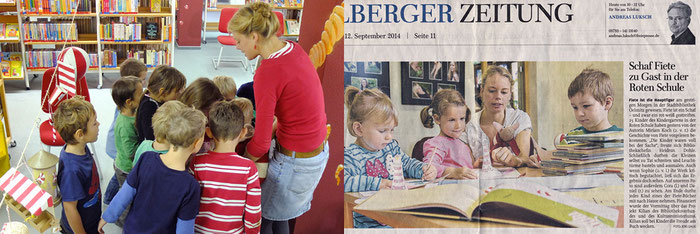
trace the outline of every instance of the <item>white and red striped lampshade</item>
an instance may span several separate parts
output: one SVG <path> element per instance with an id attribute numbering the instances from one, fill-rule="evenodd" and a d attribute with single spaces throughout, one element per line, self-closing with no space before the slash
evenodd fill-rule
<path id="1" fill-rule="evenodd" d="M 76 81 L 83 78 L 89 66 L 89 57 L 87 52 L 81 48 L 77 47 L 67 47 L 60 53 L 57 60 L 70 65 L 75 68 Z"/>

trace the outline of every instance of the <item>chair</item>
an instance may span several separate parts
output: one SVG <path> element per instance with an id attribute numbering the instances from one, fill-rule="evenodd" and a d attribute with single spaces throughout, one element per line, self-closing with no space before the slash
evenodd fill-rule
<path id="1" fill-rule="evenodd" d="M 217 37 L 217 41 L 221 44 L 221 47 L 219 55 L 217 59 L 212 59 L 214 64 L 214 68 L 217 69 L 220 64 L 223 50 L 225 46 L 236 46 L 236 42 L 234 38 L 229 34 L 227 27 L 230 20 L 236 13 L 240 9 L 236 8 L 223 8 L 221 12 L 219 20 L 218 27 L 219 32 L 227 34 L 225 35 L 221 35 Z M 241 62 L 246 72 L 249 65 L 248 59 L 244 57 L 244 59 L 230 60 L 222 60 L 227 62 Z"/>
<path id="2" fill-rule="evenodd" d="M 425 142 L 434 137 L 424 137 L 415 144 L 412 151 L 411 157 L 415 158 L 420 161 L 423 161 L 424 156 L 423 151 L 424 146 L 423 148 Z"/>
<path id="3" fill-rule="evenodd" d="M 44 74 L 42 78 L 41 101 L 42 111 L 51 115 L 56 108 L 49 103 L 47 93 L 51 94 L 58 84 L 57 78 L 54 74 L 55 68 L 49 68 Z M 50 117 L 49 119 L 41 123 L 39 129 L 41 143 L 49 149 L 45 150 L 50 153 L 50 147 L 62 147 L 66 143 L 61 137 L 59 133 L 55 130 L 52 119 Z M 86 78 L 82 78 L 76 85 L 76 95 L 84 96 L 86 101 L 90 102 L 90 98 Z M 93 143 L 91 143 L 93 156 L 95 152 L 95 148 Z"/>

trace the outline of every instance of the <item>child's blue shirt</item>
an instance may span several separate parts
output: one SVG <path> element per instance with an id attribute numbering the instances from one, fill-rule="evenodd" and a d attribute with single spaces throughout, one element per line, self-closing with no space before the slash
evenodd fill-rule
<path id="1" fill-rule="evenodd" d="M 100 181 L 96 165 L 93 157 L 87 146 L 85 149 L 86 155 L 77 155 L 66 152 L 64 146 L 60 153 L 58 168 L 56 179 L 62 198 L 62 202 L 68 202 L 77 201 L 77 210 L 80 215 L 83 226 L 87 233 L 96 233 L 101 214 L 101 202 Z M 60 223 L 66 229 L 67 233 L 73 233 L 63 209 Z"/>

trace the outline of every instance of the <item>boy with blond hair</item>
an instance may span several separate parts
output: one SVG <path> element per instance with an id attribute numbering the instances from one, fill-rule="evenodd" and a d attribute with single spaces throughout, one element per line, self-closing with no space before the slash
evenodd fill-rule
<path id="1" fill-rule="evenodd" d="M 62 196 L 63 209 L 60 224 L 62 229 L 67 233 L 97 233 L 99 218 L 101 214 L 101 196 L 98 171 L 92 154 L 86 145 L 97 140 L 99 126 L 93 106 L 81 96 L 76 96 L 59 104 L 53 115 L 54 126 L 66 144 L 60 153 L 57 176 L 56 177 L 59 189 Z"/>
<path id="2" fill-rule="evenodd" d="M 133 58 L 129 58 L 120 64 L 120 73 L 121 77 L 133 76 L 139 78 L 141 90 L 145 84 L 147 73 L 147 66 L 141 61 Z M 115 110 L 114 117 L 107 134 L 106 152 L 109 157 L 116 160 L 117 153 L 117 148 L 115 140 L 115 135 L 114 131 L 119 113 L 119 106 Z M 111 200 L 118 190 L 120 182 L 119 184 L 115 174 L 110 181 L 106 190 L 104 200 L 105 204 L 109 204 Z"/>
<path id="3" fill-rule="evenodd" d="M 611 124 L 608 119 L 608 114 L 613 105 L 614 97 L 614 93 L 612 83 L 608 74 L 596 69 L 586 68 L 572 81 L 568 89 L 568 95 L 575 118 L 581 126 L 572 130 L 567 134 L 583 134 L 614 131 L 622 131 L 623 129 Z"/>
<path id="4" fill-rule="evenodd" d="M 239 141 L 245 137 L 247 131 L 244 125 L 245 118 L 243 113 L 239 107 L 231 102 L 221 101 L 214 104 L 209 114 L 209 126 L 206 130 L 207 135 L 215 141 L 215 147 L 210 151 L 196 155 L 190 164 L 190 169 L 202 188 L 202 195 L 200 203 L 200 211 L 195 222 L 195 231 L 203 233 L 258 233 L 260 228 L 261 214 L 261 192 L 257 169 L 254 162 L 237 154 L 235 150 Z"/>
<path id="5" fill-rule="evenodd" d="M 213 81 L 220 91 L 224 97 L 226 101 L 230 101 L 236 98 L 237 89 L 236 84 L 232 77 L 228 76 L 217 76 L 213 78 Z"/>
<path id="6" fill-rule="evenodd" d="M 99 231 L 108 222 L 113 223 L 130 203 L 131 207 L 125 223 L 123 233 L 193 233 L 195 218 L 199 210 L 200 186 L 196 180 L 186 171 L 186 164 L 191 154 L 199 150 L 204 140 L 204 133 L 207 120 L 202 112 L 191 108 L 187 108 L 175 113 L 169 117 L 167 124 L 166 139 L 170 145 L 168 152 L 164 154 L 150 151 L 142 154 L 140 159 L 128 176 L 126 181 L 102 216 L 99 225 Z"/>
<path id="7" fill-rule="evenodd" d="M 176 113 L 188 108 L 186 105 L 179 101 L 169 101 L 157 109 L 157 110 L 152 119 L 152 124 L 154 132 L 155 140 L 144 140 L 137 148 L 134 155 L 133 166 L 137 163 L 140 157 L 144 152 L 151 151 L 157 152 L 161 154 L 164 154 L 168 152 L 170 146 L 166 139 L 166 135 L 168 128 L 169 117 L 174 116 Z"/>

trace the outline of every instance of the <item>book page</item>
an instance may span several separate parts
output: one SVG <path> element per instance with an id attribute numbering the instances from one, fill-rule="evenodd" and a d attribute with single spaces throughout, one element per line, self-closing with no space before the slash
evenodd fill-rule
<path id="1" fill-rule="evenodd" d="M 471 213 L 468 209 L 476 200 L 479 192 L 477 188 L 463 184 L 453 184 L 427 188 L 421 188 L 409 190 L 380 190 L 360 204 L 355 207 L 355 210 L 392 211 L 399 211 L 420 208 L 441 207 L 450 209 L 460 213 L 467 218 L 471 217 Z"/>

